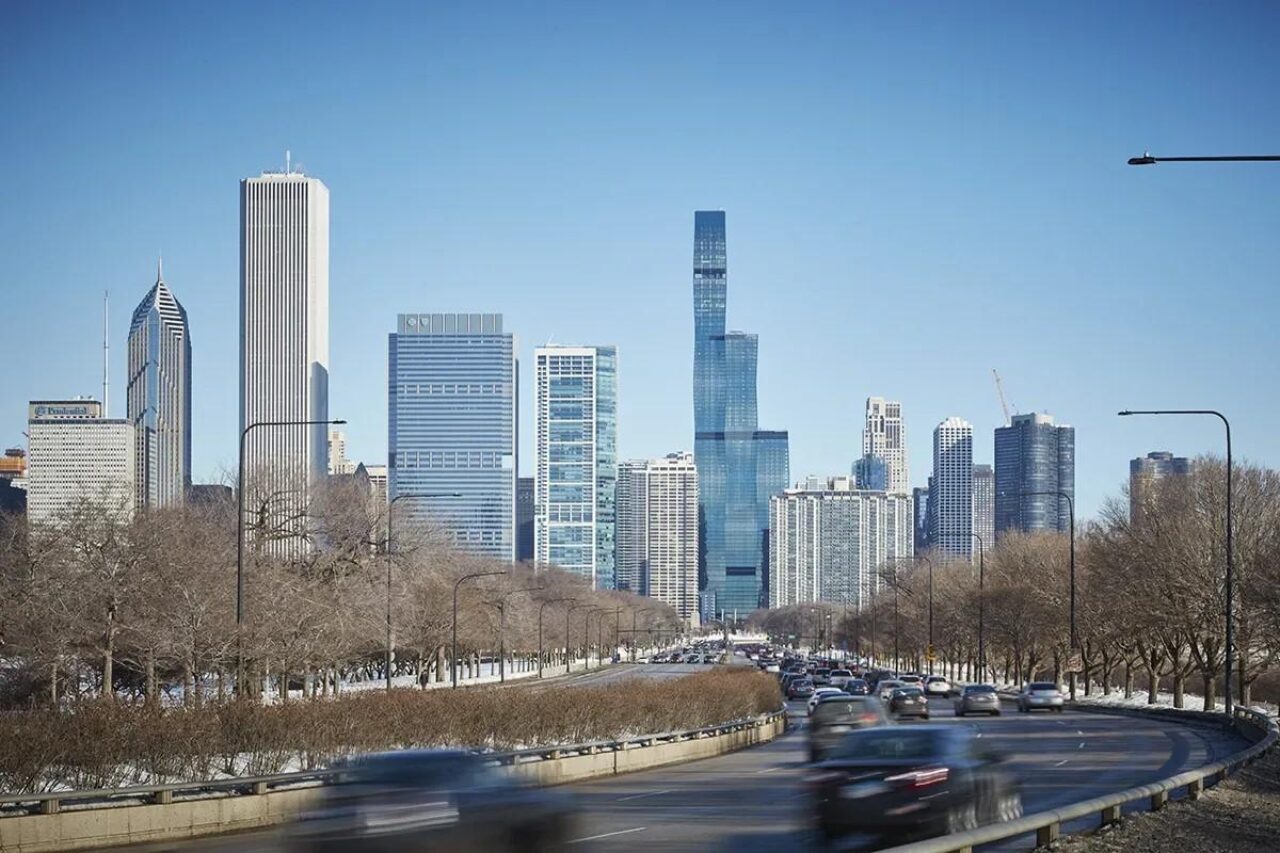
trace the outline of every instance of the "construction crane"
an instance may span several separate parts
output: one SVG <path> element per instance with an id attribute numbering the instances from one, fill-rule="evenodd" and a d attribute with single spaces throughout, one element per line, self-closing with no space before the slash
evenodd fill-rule
<path id="1" fill-rule="evenodd" d="M 1001 379 L 997 371 L 993 367 L 992 371 L 998 395 L 1005 419 L 1005 426 L 1009 426 L 1011 422 L 1010 408 L 1005 396 Z"/>

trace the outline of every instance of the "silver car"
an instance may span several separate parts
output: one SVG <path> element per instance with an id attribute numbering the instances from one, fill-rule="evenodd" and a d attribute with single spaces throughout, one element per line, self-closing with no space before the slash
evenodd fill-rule
<path id="1" fill-rule="evenodd" d="M 1052 682 L 1032 682 L 1025 685 L 1022 691 L 1018 694 L 1017 703 L 1019 711 L 1025 713 L 1038 709 L 1062 712 L 1064 707 L 1064 698 L 1061 690 L 1057 684 Z"/>
<path id="2" fill-rule="evenodd" d="M 966 685 L 954 702 L 954 712 L 957 717 L 963 717 L 971 713 L 985 713 L 999 716 L 1001 713 L 999 696 L 994 686 L 986 684 Z"/>

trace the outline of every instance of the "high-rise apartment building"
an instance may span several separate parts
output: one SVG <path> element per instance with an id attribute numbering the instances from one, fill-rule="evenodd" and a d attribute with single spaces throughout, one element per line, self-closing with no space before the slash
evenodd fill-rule
<path id="1" fill-rule="evenodd" d="M 677 453 L 655 460 L 623 462 L 619 464 L 617 488 L 617 564 L 618 586 L 660 600 L 674 608 L 687 623 L 698 615 L 698 476 L 692 454 Z"/>
<path id="2" fill-rule="evenodd" d="M 930 486 L 922 487 L 915 487 L 912 492 L 913 502 L 913 518 L 915 530 L 914 541 L 914 551 L 921 552 L 931 547 L 930 537 L 933 527 L 931 516 L 930 488 L 932 484 L 932 477 L 929 477 Z"/>
<path id="3" fill-rule="evenodd" d="M 939 424 L 934 431 L 933 454 L 934 471 L 929 493 L 930 508 L 933 525 L 930 537 L 932 546 L 954 556 L 968 558 L 973 555 L 973 491 L 972 426 L 961 418 L 951 417 Z"/>
<path id="4" fill-rule="evenodd" d="M 910 495 L 859 489 L 847 478 L 832 478 L 824 483 L 810 482 L 785 491 L 771 498 L 769 607 L 778 607 L 819 600 L 857 608 L 870 600 L 880 585 L 879 569 L 912 556 L 914 533 Z"/>
<path id="5" fill-rule="evenodd" d="M 534 557 L 534 524 L 536 501 L 535 479 L 531 477 L 518 477 L 516 497 L 516 561 L 532 561 Z"/>
<path id="6" fill-rule="evenodd" d="M 554 565 L 589 579 L 598 589 L 614 588 L 617 409 L 617 354 L 614 346 L 577 346 L 551 345 L 535 349 L 536 396 L 535 560 L 538 564 Z"/>
<path id="7" fill-rule="evenodd" d="M 138 507 L 156 507 L 183 503 L 191 482 L 191 342 L 187 313 L 164 282 L 162 268 L 158 263 L 156 283 L 133 313 L 127 344 L 128 369 L 127 416 L 135 429 L 136 498 Z"/>
<path id="8" fill-rule="evenodd" d="M 423 314 L 398 314 L 396 332 L 389 335 L 389 498 L 406 493 L 445 496 L 400 501 L 397 511 L 442 526 L 460 550 L 510 561 L 516 559 L 517 397 L 517 364 L 513 334 L 503 332 L 502 314 Z M 365 468 L 376 496 L 376 465 Z"/>
<path id="9" fill-rule="evenodd" d="M 348 458 L 346 451 L 346 437 L 343 431 L 331 428 L 328 432 L 328 475 L 333 476 L 354 475 L 358 463 Z"/>
<path id="10" fill-rule="evenodd" d="M 136 441 L 134 427 L 128 419 L 105 419 L 98 401 L 81 399 L 64 401 L 32 401 L 29 406 L 27 432 L 28 436 L 27 513 L 32 525 L 63 522 L 81 505 L 90 506 L 123 522 L 132 518 L 136 505 Z"/>
<path id="11" fill-rule="evenodd" d="M 725 215 L 723 211 L 696 211 L 695 216 L 693 270 L 695 460 L 699 476 L 706 586 L 704 602 L 718 613 L 743 616 L 768 602 L 769 498 L 785 489 L 789 480 L 788 434 L 784 431 L 765 431 L 758 428 L 756 375 L 758 352 L 757 335 L 726 331 L 727 277 Z"/>
<path id="12" fill-rule="evenodd" d="M 1069 501 L 1074 500 L 1074 427 L 1055 424 L 1049 414 L 1033 413 L 1013 416 L 1010 425 L 995 429 L 995 532 L 997 537 L 1007 530 L 1069 532 Z"/>
<path id="13" fill-rule="evenodd" d="M 975 464 L 972 470 L 973 508 L 973 532 L 980 538 L 983 547 L 989 549 L 995 545 L 995 492 L 994 473 L 991 465 Z"/>
<path id="14" fill-rule="evenodd" d="M 1131 518 L 1136 520 L 1140 516 L 1143 506 L 1151 500 L 1153 489 L 1156 483 L 1170 477 L 1185 477 L 1191 473 L 1192 465 L 1191 461 L 1184 457 L 1177 457 L 1167 451 L 1155 451 L 1130 461 L 1130 486 L 1129 493 Z"/>
<path id="15" fill-rule="evenodd" d="M 910 494 L 907 459 L 905 427 L 903 422 L 900 402 L 886 400 L 880 397 L 869 397 L 866 402 L 865 422 L 862 438 L 862 456 L 855 464 L 854 472 L 860 488 L 903 494 Z"/>
<path id="16" fill-rule="evenodd" d="M 315 422 L 306 426 L 263 426 L 250 429 L 244 440 L 246 506 L 261 500 L 268 508 L 267 515 L 272 526 L 298 524 L 291 519 L 306 518 L 312 487 L 328 472 L 327 445 L 329 348 L 329 193 L 323 181 L 289 170 L 240 181 L 240 424 L 242 429 L 269 422 Z M 297 539 L 273 546 L 285 554 L 303 547 Z"/>

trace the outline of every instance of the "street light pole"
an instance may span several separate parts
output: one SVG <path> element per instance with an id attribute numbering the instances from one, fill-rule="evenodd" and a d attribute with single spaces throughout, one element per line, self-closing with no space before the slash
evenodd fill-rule
<path id="1" fill-rule="evenodd" d="M 1118 416 L 1147 415 L 1207 415 L 1219 418 L 1224 425 L 1226 437 L 1226 523 L 1225 538 L 1226 560 L 1225 591 L 1225 644 L 1224 709 L 1229 718 L 1232 714 L 1233 709 L 1232 684 L 1232 669 L 1234 653 L 1234 567 L 1233 542 L 1233 509 L 1232 486 L 1233 474 L 1231 429 L 1228 417 L 1216 410 L 1123 410 Z M 1244 699 L 1244 680 L 1242 670 L 1239 686 L 1241 703 Z"/>
<path id="2" fill-rule="evenodd" d="M 1148 152 L 1141 156 L 1128 159 L 1128 165 L 1134 166 L 1151 165 L 1162 162 L 1269 162 L 1280 161 L 1280 155 L 1243 155 L 1207 156 L 1153 157 Z M 1143 414 L 1138 411 L 1132 414 Z"/>
<path id="3" fill-rule="evenodd" d="M 452 601 L 451 658 L 450 662 L 451 670 L 451 689 L 457 689 L 457 633 L 458 611 L 458 593 L 460 585 L 465 581 L 475 578 L 490 576 L 505 575 L 506 571 L 491 571 L 487 572 L 470 573 L 459 578 L 454 584 Z"/>
<path id="4" fill-rule="evenodd" d="M 934 569 L 934 564 L 931 558 L 924 554 L 918 554 L 917 557 L 924 560 L 928 567 L 928 646 L 927 653 L 928 675 L 933 675 L 933 659 L 936 655 L 934 647 L 934 583 L 933 579 Z"/>
<path id="5" fill-rule="evenodd" d="M 441 497 L 461 497 L 461 493 L 397 493 L 387 504 L 387 532 L 385 548 L 386 554 L 386 647 L 385 661 L 386 690 L 390 691 L 392 687 L 391 674 L 393 658 L 392 645 L 393 641 L 392 620 L 392 541 L 392 521 L 395 502 L 400 500 L 425 499 Z"/>
<path id="6" fill-rule="evenodd" d="M 511 596 L 519 593 L 542 590 L 543 586 L 533 586 L 505 592 L 499 599 L 498 606 L 500 618 L 499 633 L 499 649 L 500 683 L 505 683 L 505 619 L 507 599 Z"/>
<path id="7" fill-rule="evenodd" d="M 571 664 L 570 659 L 570 643 L 571 615 L 573 611 L 581 609 L 589 609 L 590 605 L 586 604 L 572 605 L 566 609 L 565 655 L 566 663 L 566 674 L 569 673 Z"/>
<path id="8" fill-rule="evenodd" d="M 538 631 L 538 678 L 543 678 L 544 658 L 543 633 L 543 619 L 545 610 L 548 605 L 556 603 L 577 602 L 576 598 L 555 598 L 542 601 L 539 608 Z M 566 632 L 566 652 L 568 643 L 567 630 Z"/>
<path id="9" fill-rule="evenodd" d="M 323 420 L 263 421 L 249 424 L 242 429 L 239 438 L 239 462 L 237 486 L 238 509 L 237 520 L 236 621 L 237 669 L 236 675 L 235 690 L 236 695 L 242 695 L 243 667 L 244 666 L 242 644 L 244 583 L 243 568 L 245 451 L 248 433 L 259 427 L 278 427 L 332 425 L 343 425 L 348 422 L 343 419 Z"/>
<path id="10" fill-rule="evenodd" d="M 1079 647 L 1077 632 L 1076 611 L 1076 568 L 1075 543 L 1074 501 L 1070 494 L 1061 490 L 1026 491 L 1020 493 L 1019 513 L 1021 514 L 1021 497 L 1036 496 L 1055 496 L 1068 502 L 1069 512 L 1069 643 L 1073 656 Z M 1073 666 L 1069 672 L 1070 698 L 1072 702 L 1076 700 L 1076 673 Z"/>
<path id="11" fill-rule="evenodd" d="M 985 543 L 983 537 L 976 532 L 972 532 L 972 536 L 978 540 L 980 561 L 979 567 L 978 640 L 978 656 L 979 682 L 983 681 L 986 674 L 984 632 L 985 597 L 985 567 L 984 563 L 985 549 Z"/>

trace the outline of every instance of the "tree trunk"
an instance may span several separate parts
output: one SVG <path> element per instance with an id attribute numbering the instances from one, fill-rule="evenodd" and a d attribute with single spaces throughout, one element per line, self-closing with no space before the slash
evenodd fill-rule
<path id="1" fill-rule="evenodd" d="M 154 655 L 149 650 L 145 656 L 145 701 L 147 705 L 153 705 L 158 703 L 156 669 Z"/>
<path id="2" fill-rule="evenodd" d="M 108 610 L 108 622 L 105 637 L 102 666 L 102 678 L 101 697 L 110 702 L 114 702 L 113 675 L 114 633 L 114 608 Z"/>
<path id="3" fill-rule="evenodd" d="M 1184 708 L 1185 704 L 1185 676 L 1179 667 L 1173 671 L 1173 681 L 1174 707 L 1180 709 Z"/>
<path id="4" fill-rule="evenodd" d="M 56 707 L 58 703 L 58 689 L 59 669 L 58 662 L 55 660 L 50 667 L 50 700 L 51 706 Z"/>
<path id="5" fill-rule="evenodd" d="M 1133 663 L 1131 659 L 1126 659 L 1124 666 L 1125 671 L 1123 689 L 1125 699 L 1132 698 L 1134 690 L 1134 683 L 1135 679 L 1133 669 Z"/>
<path id="6" fill-rule="evenodd" d="M 1216 701 L 1216 679 L 1212 673 L 1202 673 L 1203 697 L 1203 710 L 1207 712 L 1211 712 L 1215 709 Z"/>

